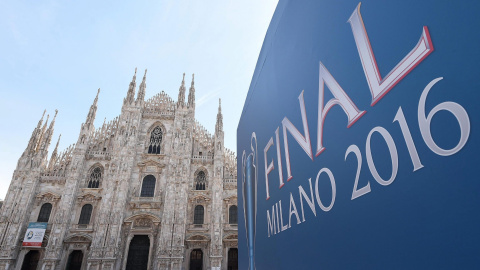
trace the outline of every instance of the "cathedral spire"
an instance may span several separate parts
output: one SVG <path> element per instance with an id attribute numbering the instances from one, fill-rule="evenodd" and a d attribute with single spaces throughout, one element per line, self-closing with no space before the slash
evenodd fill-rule
<path id="1" fill-rule="evenodd" d="M 44 118 L 45 112 L 46 114 L 46 109 L 45 109 L 40 120 L 39 121 L 37 125 L 37 129 L 39 129 L 41 126 Z"/>
<path id="2" fill-rule="evenodd" d="M 105 130 L 106 126 L 106 118 L 105 116 L 103 124 L 101 129 L 102 133 L 103 134 Z"/>
<path id="3" fill-rule="evenodd" d="M 98 97 L 100 92 L 100 87 L 97 92 L 97 94 L 92 105 L 91 106 L 88 114 L 87 117 L 85 124 L 85 126 L 89 126 L 92 125 L 92 127 L 95 120 L 97 108 Z"/>
<path id="4" fill-rule="evenodd" d="M 221 133 L 219 132 L 223 132 L 223 116 L 221 110 L 221 99 L 219 99 L 219 104 L 217 116 L 216 125 L 216 133 L 219 134 Z"/>
<path id="5" fill-rule="evenodd" d="M 54 117 L 53 119 L 51 123 L 50 122 L 49 130 L 53 130 L 54 125 L 55 123 L 56 117 L 58 113 L 58 111 L 56 108 Z M 98 94 L 97 97 L 98 99 Z"/>
<path id="6" fill-rule="evenodd" d="M 136 84 L 136 78 L 137 68 L 135 68 L 135 72 L 131 82 L 130 81 L 128 92 L 127 91 L 127 96 L 124 100 L 124 104 L 131 104 L 134 100 Z"/>
<path id="7" fill-rule="evenodd" d="M 53 156 L 53 154 L 57 154 L 58 150 L 59 143 L 61 139 L 61 134 L 60 134 L 58 139 L 54 150 L 52 154 Z"/>
<path id="8" fill-rule="evenodd" d="M 194 108 L 195 106 L 195 95 L 194 78 L 194 74 L 192 74 L 192 79 L 191 86 L 189 90 L 188 103 L 188 107 L 190 108 Z"/>
<path id="9" fill-rule="evenodd" d="M 52 153 L 48 166 L 48 169 L 49 171 L 53 170 L 55 164 L 57 160 L 58 152 L 58 146 L 61 138 L 61 134 L 60 134 L 55 147 L 53 152 Z"/>
<path id="10" fill-rule="evenodd" d="M 45 132 L 47 127 L 47 126 L 49 118 L 49 114 L 47 114 L 47 117 L 45 123 L 44 122 L 43 126 L 41 130 L 41 135 L 42 137 Z"/>
<path id="11" fill-rule="evenodd" d="M 35 150 L 37 141 L 38 141 L 38 137 L 40 134 L 41 128 L 46 111 L 45 109 L 36 127 L 33 131 L 30 139 L 26 149 L 25 148 L 24 154 L 32 152 Z"/>
<path id="12" fill-rule="evenodd" d="M 143 79 L 140 85 L 139 90 L 137 97 L 137 98 L 136 102 L 138 103 L 139 101 L 142 102 L 144 101 L 145 92 L 146 88 L 146 79 L 147 69 L 145 69 L 145 73 L 143 77 Z"/>
<path id="13" fill-rule="evenodd" d="M 183 73 L 183 77 L 181 85 L 179 89 L 179 91 L 177 103 L 177 107 L 184 107 L 185 101 L 185 89 L 186 91 L 185 84 L 185 73 Z"/>
<path id="14" fill-rule="evenodd" d="M 39 137 L 38 137 L 36 142 L 35 151 L 38 152 L 40 150 L 41 146 L 41 144 L 45 135 L 49 118 L 49 114 L 47 114 L 47 117 L 45 122 L 42 128 L 39 132 Z"/>
<path id="15" fill-rule="evenodd" d="M 55 110 L 55 114 L 51 122 L 50 123 L 49 128 L 43 133 L 42 140 L 40 144 L 40 149 L 38 150 L 44 150 L 44 151 L 48 150 L 48 148 L 51 142 L 52 137 L 54 130 L 54 126 L 56 117 L 58 113 L 58 110 Z"/>

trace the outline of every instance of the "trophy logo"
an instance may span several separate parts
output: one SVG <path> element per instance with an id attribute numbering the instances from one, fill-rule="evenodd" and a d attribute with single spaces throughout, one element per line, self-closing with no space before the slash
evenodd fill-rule
<path id="1" fill-rule="evenodd" d="M 34 235 L 33 231 L 29 231 L 27 235 L 27 239 L 29 240 L 33 238 L 33 233 Z"/>
<path id="2" fill-rule="evenodd" d="M 247 154 L 244 149 L 242 156 L 243 200 L 246 235 L 247 240 L 248 268 L 250 270 L 255 270 L 255 247 L 256 225 L 257 201 L 257 170 L 258 166 L 257 155 L 257 141 L 255 132 L 253 132 L 251 138 L 251 152 Z"/>

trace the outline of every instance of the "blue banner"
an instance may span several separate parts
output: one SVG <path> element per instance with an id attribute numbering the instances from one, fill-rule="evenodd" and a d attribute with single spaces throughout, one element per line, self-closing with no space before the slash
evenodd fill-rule
<path id="1" fill-rule="evenodd" d="M 28 229 L 46 229 L 48 224 L 49 223 L 43 222 L 30 222 L 28 226 Z"/>
<path id="2" fill-rule="evenodd" d="M 477 152 L 480 148 L 478 102 L 480 98 L 480 36 L 476 30 L 480 23 L 480 1 L 317 1 L 296 1 L 280 0 L 271 22 L 260 54 L 237 130 L 239 233 L 239 269 L 475 269 L 480 267 L 480 183 L 477 169 L 480 159 Z"/>

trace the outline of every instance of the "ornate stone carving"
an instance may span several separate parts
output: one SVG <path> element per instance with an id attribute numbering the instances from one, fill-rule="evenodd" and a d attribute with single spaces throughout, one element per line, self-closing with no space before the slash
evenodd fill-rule
<path id="1" fill-rule="evenodd" d="M 140 219 L 136 219 L 134 223 L 134 227 L 151 227 L 152 225 L 152 221 L 150 219 L 146 218 L 138 218 Z"/>
<path id="2" fill-rule="evenodd" d="M 92 193 L 85 193 L 87 194 L 83 194 L 77 197 L 77 203 L 81 204 L 82 203 L 97 203 L 100 199 L 101 201 L 101 197 Z"/>
<path id="3" fill-rule="evenodd" d="M 61 196 L 52 192 L 46 192 L 44 193 L 39 194 L 34 198 L 36 198 L 36 202 L 37 206 L 41 204 L 49 202 L 50 203 L 55 203 L 60 200 Z"/>

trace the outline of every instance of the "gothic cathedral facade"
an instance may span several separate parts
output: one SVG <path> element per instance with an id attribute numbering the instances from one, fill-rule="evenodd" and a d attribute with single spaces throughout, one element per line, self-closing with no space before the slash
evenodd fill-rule
<path id="1" fill-rule="evenodd" d="M 0 269 L 84 270 L 155 269 L 231 270 L 238 269 L 237 228 L 237 170 L 235 154 L 224 147 L 223 119 L 220 103 L 213 136 L 195 120 L 195 88 L 193 79 L 185 103 L 185 73 L 180 87 L 177 102 L 162 92 L 145 101 L 146 81 L 146 72 L 136 94 L 136 69 L 119 116 L 95 130 L 94 121 L 96 116 L 98 93 L 80 130 L 78 141 L 61 153 L 57 152 L 58 143 L 48 160 L 48 149 L 53 135 L 56 113 L 50 123 L 42 117 L 33 132 L 27 147 L 19 160 L 3 205 L 0 212 Z M 44 222 L 47 226 L 41 247 L 35 248 L 22 246 L 27 227 L 30 222 Z"/>

